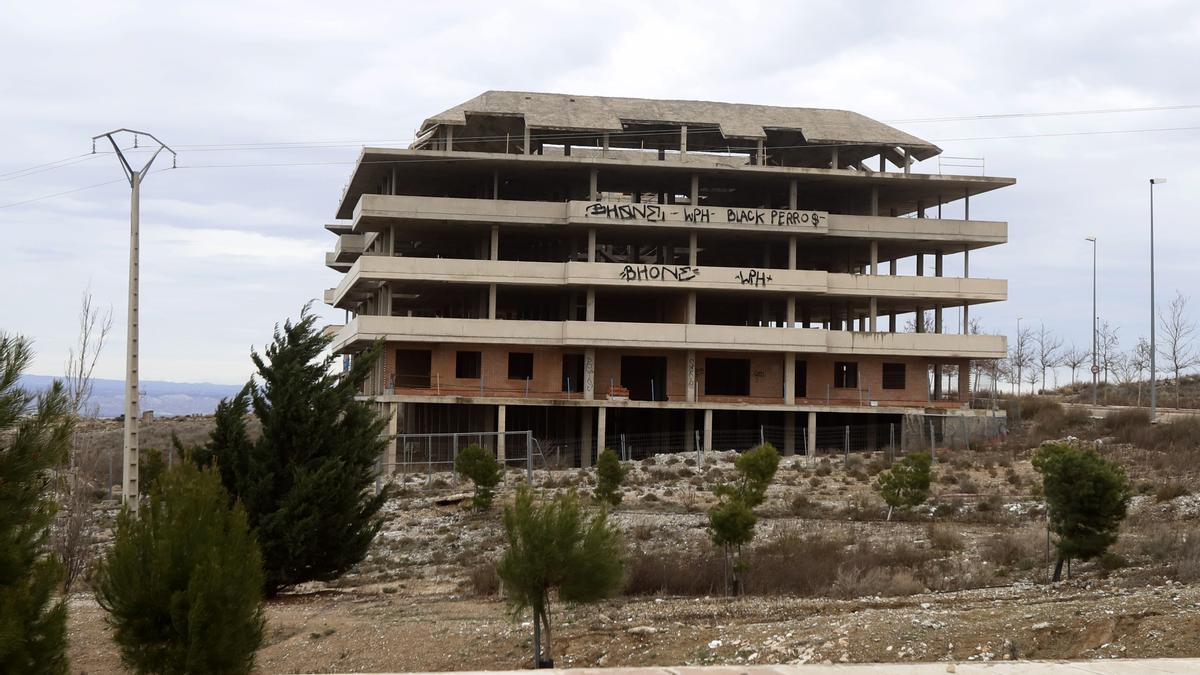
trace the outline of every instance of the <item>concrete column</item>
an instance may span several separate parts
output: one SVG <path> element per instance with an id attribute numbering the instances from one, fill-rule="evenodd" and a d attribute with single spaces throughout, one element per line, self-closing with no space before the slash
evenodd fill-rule
<path id="1" fill-rule="evenodd" d="M 831 153 L 831 169 L 839 169 L 839 148 L 833 145 Z"/>
<path id="2" fill-rule="evenodd" d="M 686 452 L 695 452 L 695 411 L 691 409 L 685 410 L 685 442 L 684 447 Z"/>
<path id="3" fill-rule="evenodd" d="M 689 265 L 695 268 L 698 264 L 698 233 L 692 230 L 689 234 Z"/>
<path id="4" fill-rule="evenodd" d="M 596 228 L 589 228 L 588 232 L 587 249 L 587 260 L 590 264 L 596 262 L 597 238 Z"/>
<path id="5" fill-rule="evenodd" d="M 784 392 L 784 401 L 786 405 L 795 405 L 795 353 L 789 351 L 784 353 L 784 376 L 783 380 Z"/>
<path id="6" fill-rule="evenodd" d="M 703 436 L 703 449 L 706 453 L 712 450 L 713 418 L 713 409 L 704 409 Z"/>
<path id="7" fill-rule="evenodd" d="M 924 276 L 924 254 L 918 253 L 916 256 L 916 276 Z"/>
<path id="8" fill-rule="evenodd" d="M 598 180 L 598 168 L 592 168 L 589 175 L 589 199 L 592 201 L 599 201 Z"/>
<path id="9" fill-rule="evenodd" d="M 962 324 L 961 331 L 964 335 L 970 333 L 969 308 L 971 308 L 965 302 L 962 306 Z M 964 249 L 963 254 L 963 278 L 969 278 L 969 250 Z"/>
<path id="10" fill-rule="evenodd" d="M 687 151 L 687 132 L 688 130 L 687 125 L 681 125 L 680 134 L 680 150 L 681 160 L 686 157 Z"/>
<path id="11" fill-rule="evenodd" d="M 907 148 L 902 148 L 903 162 L 903 172 L 906 174 L 910 173 L 911 159 Z"/>
<path id="12" fill-rule="evenodd" d="M 489 249 L 490 260 L 497 261 L 499 260 L 499 225 L 492 225 L 491 230 Z"/>
<path id="13" fill-rule="evenodd" d="M 504 431 L 506 431 L 506 405 L 497 405 L 497 432 L 498 432 L 496 445 L 497 453 L 497 460 L 503 465 L 506 455 L 506 448 Z"/>
<path id="14" fill-rule="evenodd" d="M 691 176 L 690 195 L 690 202 L 692 206 L 699 206 L 699 174 L 694 172 Z"/>
<path id="15" fill-rule="evenodd" d="M 696 325 L 697 300 L 697 293 L 694 291 L 689 291 L 687 297 L 686 314 L 686 323 L 689 325 Z"/>
<path id="16" fill-rule="evenodd" d="M 490 283 L 488 291 L 488 318 L 493 320 L 497 318 L 497 283 Z"/>
<path id="17" fill-rule="evenodd" d="M 499 171 L 494 169 L 493 173 L 492 200 L 500 199 L 498 194 L 500 181 L 499 180 Z"/>
<path id="18" fill-rule="evenodd" d="M 791 456 L 795 454 L 795 419 L 793 411 L 785 411 L 784 428 L 784 441 L 783 456 Z"/>
<path id="19" fill-rule="evenodd" d="M 392 475 L 395 471 L 397 460 L 398 442 L 396 437 L 399 427 L 399 409 L 404 404 L 394 403 L 386 404 L 388 412 L 388 425 L 387 429 L 388 437 L 388 442 L 384 452 L 384 460 L 383 475 L 388 476 Z"/>
<path id="20" fill-rule="evenodd" d="M 816 412 L 810 411 L 807 418 L 806 453 L 809 457 L 815 456 L 816 446 L 817 424 L 817 417 Z"/>
<path id="21" fill-rule="evenodd" d="M 871 188 L 870 207 L 870 215 L 875 216 L 879 216 L 878 193 L 878 187 L 874 186 Z"/>
<path id="22" fill-rule="evenodd" d="M 796 320 L 796 300 L 795 296 L 788 296 L 785 307 L 785 327 L 789 328 L 794 327 Z"/>
<path id="23" fill-rule="evenodd" d="M 609 150 L 609 133 L 605 131 L 602 135 L 602 157 L 607 155 L 607 151 Z"/>
<path id="24" fill-rule="evenodd" d="M 447 125 L 445 128 L 446 132 L 446 136 L 445 140 L 446 144 L 446 151 L 453 151 L 453 140 L 454 130 L 453 126 Z"/>
<path id="25" fill-rule="evenodd" d="M 586 348 L 584 356 L 584 372 L 583 376 L 584 380 L 583 386 L 584 400 L 594 400 L 594 381 L 595 359 L 595 348 Z"/>
<path id="26" fill-rule="evenodd" d="M 877 332 L 877 320 L 878 316 L 877 307 L 877 297 L 871 297 L 869 303 L 869 332 Z"/>
<path id="27" fill-rule="evenodd" d="M 970 380 L 971 368 L 971 360 L 963 360 L 958 364 L 959 370 L 958 384 L 959 400 L 962 402 L 968 402 L 971 396 Z"/>
<path id="28" fill-rule="evenodd" d="M 878 275 L 879 260 L 878 247 L 878 241 L 872 240 L 869 247 L 870 253 L 869 252 L 870 260 L 870 275 Z"/>
<path id="29" fill-rule="evenodd" d="M 794 210 L 798 209 L 798 180 L 793 178 L 789 183 L 789 209 Z"/>
<path id="30" fill-rule="evenodd" d="M 586 407 L 581 410 L 583 420 L 581 425 L 580 464 L 581 468 L 589 468 L 592 464 L 592 455 L 593 447 L 592 443 L 593 423 L 593 408 Z"/>
<path id="31" fill-rule="evenodd" d="M 528 155 L 532 154 L 531 145 L 531 134 L 529 126 L 525 124 L 523 132 L 524 154 Z"/>
<path id="32" fill-rule="evenodd" d="M 942 303 L 936 303 L 934 310 L 934 333 L 943 333 L 943 320 Z M 943 253 L 939 250 L 935 255 L 935 276 L 939 278 L 943 276 Z"/>
<path id="33" fill-rule="evenodd" d="M 788 270 L 796 270 L 798 262 L 797 237 L 793 235 L 789 237 L 788 244 Z"/>
<path id="34" fill-rule="evenodd" d="M 597 422 L 596 445 L 596 457 L 606 448 L 606 407 L 602 406 L 597 408 Z"/>
<path id="35" fill-rule="evenodd" d="M 591 287 L 587 288 L 585 320 L 590 322 L 595 321 L 595 289 Z"/>
<path id="36" fill-rule="evenodd" d="M 686 371 L 685 375 L 686 397 L 686 402 L 694 402 L 698 399 L 696 351 L 692 350 L 688 350 L 686 356 Z"/>

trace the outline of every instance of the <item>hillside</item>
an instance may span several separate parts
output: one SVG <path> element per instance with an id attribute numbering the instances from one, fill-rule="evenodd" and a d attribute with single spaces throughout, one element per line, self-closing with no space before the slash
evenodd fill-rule
<path id="1" fill-rule="evenodd" d="M 139 383 L 142 394 L 141 411 L 153 411 L 160 416 L 179 416 L 201 414 L 211 414 L 221 399 L 236 394 L 242 385 L 191 383 L 147 380 Z M 124 413 L 124 380 L 95 379 L 92 396 L 86 410 L 98 409 L 98 417 L 115 417 Z M 40 390 L 47 387 L 56 377 L 40 375 L 26 375 L 21 377 L 21 387 L 33 390 Z"/>

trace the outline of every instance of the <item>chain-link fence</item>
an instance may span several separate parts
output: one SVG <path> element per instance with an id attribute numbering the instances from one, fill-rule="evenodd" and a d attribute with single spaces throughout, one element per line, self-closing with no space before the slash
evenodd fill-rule
<path id="1" fill-rule="evenodd" d="M 459 451 L 471 445 L 478 445 L 502 460 L 505 469 L 524 470 L 531 481 L 533 469 L 548 469 L 546 459 L 539 444 L 530 431 L 507 431 L 503 432 L 475 432 L 408 434 L 397 434 L 393 437 L 396 449 L 394 461 L 389 461 L 390 454 L 381 459 L 379 469 L 382 474 L 423 475 L 431 482 L 434 472 L 453 472 L 455 460 Z"/>

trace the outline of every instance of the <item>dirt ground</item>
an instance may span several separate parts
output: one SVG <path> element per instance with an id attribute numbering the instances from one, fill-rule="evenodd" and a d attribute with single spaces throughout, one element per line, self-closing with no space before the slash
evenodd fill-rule
<path id="1" fill-rule="evenodd" d="M 1200 556 L 1189 541 L 1200 541 L 1199 462 L 1106 443 L 1104 452 L 1124 463 L 1138 492 L 1113 557 L 1075 565 L 1072 580 L 1049 585 L 1044 513 L 1027 449 L 1011 442 L 1004 446 L 939 454 L 931 503 L 890 520 L 871 485 L 887 459 L 880 454 L 819 460 L 785 457 L 761 513 L 756 545 L 784 550 L 784 562 L 805 574 L 835 564 L 827 584 L 812 591 L 724 598 L 719 587 L 685 595 L 671 590 L 682 580 L 703 586 L 702 557 L 711 552 L 704 529 L 712 484 L 732 477 L 734 453 L 712 453 L 700 463 L 695 456 L 657 456 L 631 465 L 623 502 L 611 516 L 624 532 L 629 560 L 663 560 L 667 580 L 631 563 L 627 593 L 592 607 L 553 607 L 555 662 L 563 667 L 745 664 L 1200 656 Z M 257 660 L 262 673 L 498 669 L 524 668 L 529 662 L 531 630 L 528 617 L 510 617 L 487 572 L 503 550 L 499 512 L 523 474 L 512 471 L 491 513 L 472 514 L 463 507 L 467 488 L 448 474 L 398 476 L 384 511 L 385 525 L 367 559 L 336 583 L 311 585 L 267 603 L 267 638 Z M 72 672 L 121 672 L 100 610 L 88 592 L 79 592 L 69 602 Z M 534 482 L 546 493 L 574 488 L 588 494 L 595 473 L 571 470 L 538 473 Z M 834 560 L 815 553 L 814 540 L 854 553 Z M 761 587 L 770 586 L 766 567 L 750 567 Z M 870 569 L 851 566 L 856 557 L 874 560 Z"/>

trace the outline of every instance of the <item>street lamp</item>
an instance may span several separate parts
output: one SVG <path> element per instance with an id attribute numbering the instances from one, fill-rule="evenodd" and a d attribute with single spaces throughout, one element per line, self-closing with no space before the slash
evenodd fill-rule
<path id="1" fill-rule="evenodd" d="M 1097 239 L 1094 235 L 1086 238 L 1086 240 L 1092 243 L 1093 253 L 1093 302 L 1092 321 L 1093 325 L 1092 335 L 1093 341 L 1091 353 L 1092 353 L 1092 364 L 1091 369 L 1093 382 L 1092 385 L 1092 402 L 1094 407 L 1098 402 L 1098 382 L 1099 368 L 1097 360 L 1098 339 L 1097 336 L 1097 275 Z"/>
<path id="2" fill-rule="evenodd" d="M 1149 182 L 1150 224 L 1150 305 L 1151 315 L 1150 338 L 1150 421 L 1155 423 L 1157 406 L 1156 395 L 1156 348 L 1155 331 L 1156 315 L 1155 292 L 1154 255 L 1154 207 L 1153 203 L 1154 185 L 1165 183 L 1167 179 L 1151 178 Z"/>

